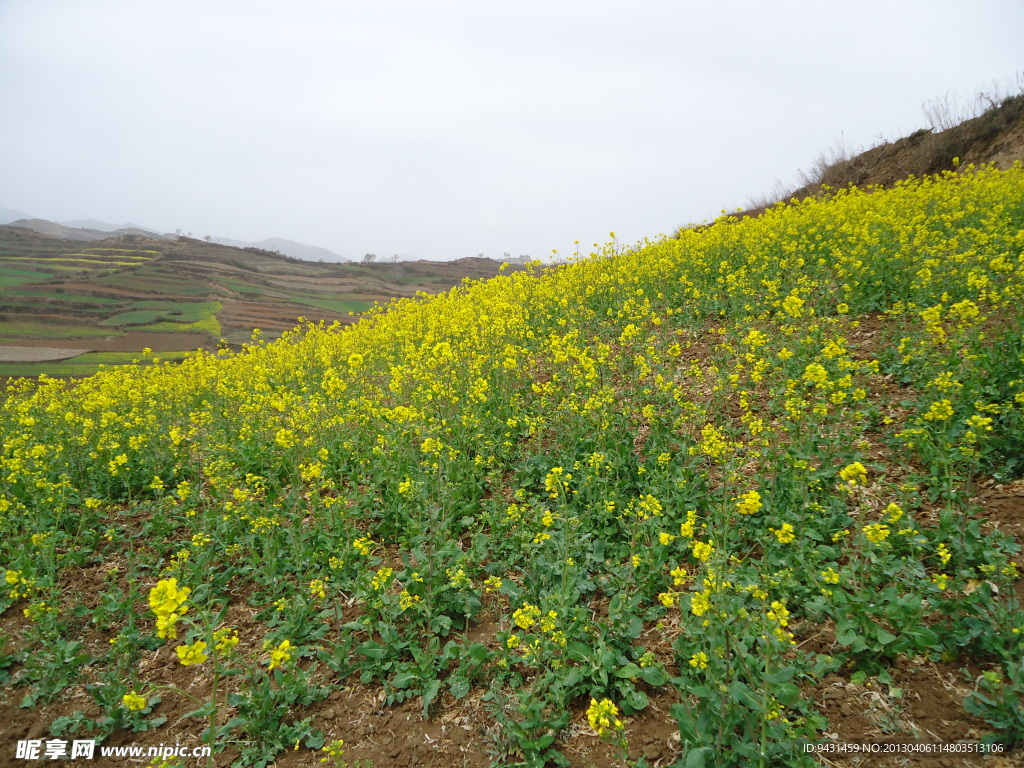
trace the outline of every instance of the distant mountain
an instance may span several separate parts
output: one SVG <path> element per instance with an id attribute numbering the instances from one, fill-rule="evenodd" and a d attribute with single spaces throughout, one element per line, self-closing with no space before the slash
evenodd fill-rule
<path id="1" fill-rule="evenodd" d="M 173 239 L 173 236 L 161 235 L 153 231 L 132 226 L 108 230 L 74 227 L 42 219 L 24 218 L 14 221 L 8 222 L 9 226 L 26 228 L 47 236 L 67 240 L 90 241 L 107 239 L 112 236 L 137 235 L 153 239 Z"/>
<path id="2" fill-rule="evenodd" d="M 32 215 L 20 210 L 8 208 L 0 206 L 0 225 L 8 224 L 12 222 L 24 219 L 33 219 Z"/>
<path id="3" fill-rule="evenodd" d="M 134 232 L 147 232 L 151 234 L 160 235 L 157 231 L 131 223 L 127 223 L 122 225 L 116 225 L 92 219 L 83 219 L 85 220 L 64 221 L 58 223 L 68 227 L 98 231 L 103 232 L 117 232 L 121 230 L 126 230 Z"/>
<path id="4" fill-rule="evenodd" d="M 253 247 L 272 252 L 278 252 L 283 255 L 289 256 L 307 261 L 339 262 L 343 260 L 341 256 L 327 249 L 280 238 L 270 238 L 256 242 L 248 242 L 219 237 L 213 237 L 212 241 L 220 244 L 238 247 Z"/>
<path id="5" fill-rule="evenodd" d="M 125 235 L 137 235 L 154 239 L 175 239 L 175 235 L 159 233 L 155 230 L 130 223 L 118 225 L 93 219 L 56 222 L 35 218 L 20 210 L 0 207 L 0 225 L 7 224 L 32 230 L 47 236 L 68 240 L 90 241 Z M 270 238 L 256 242 L 250 242 L 221 237 L 212 237 L 211 242 L 240 248 L 251 247 L 307 261 L 340 262 L 344 260 L 341 256 L 327 249 L 281 238 Z"/>

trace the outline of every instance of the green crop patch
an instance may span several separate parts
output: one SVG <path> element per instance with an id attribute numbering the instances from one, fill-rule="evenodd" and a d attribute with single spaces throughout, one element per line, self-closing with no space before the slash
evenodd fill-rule
<path id="1" fill-rule="evenodd" d="M 85 338 L 119 336 L 124 335 L 113 329 L 107 329 L 78 325 L 61 325 L 16 321 L 0 321 L 0 337 L 15 338 L 21 337 L 30 338 L 56 339 L 63 338 Z"/>
<path id="2" fill-rule="evenodd" d="M 206 330 L 213 327 L 209 322 L 221 309 L 220 302 L 135 301 L 132 305 L 134 309 L 112 316 L 101 322 L 102 325 L 115 327 L 136 326 L 147 326 L 147 330 L 169 330 L 166 325 L 174 325 L 176 330 L 181 330 L 183 326 L 189 326 L 189 330 Z M 198 323 L 207 323 L 203 328 L 193 327 Z"/>
<path id="3" fill-rule="evenodd" d="M 292 296 L 291 301 L 305 305 L 327 310 L 343 314 L 354 313 L 361 313 L 369 311 L 373 306 L 373 302 L 363 300 L 345 299 L 318 299 Z"/>

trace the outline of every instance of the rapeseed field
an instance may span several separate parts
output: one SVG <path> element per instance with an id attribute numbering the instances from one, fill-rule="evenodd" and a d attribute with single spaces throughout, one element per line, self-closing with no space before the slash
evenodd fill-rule
<path id="1" fill-rule="evenodd" d="M 111 368 L 72 385 L 53 379 L 9 383 L 0 412 L 0 568 L 4 570 L 1 673 L 19 705 L 33 712 L 78 694 L 79 708 L 48 724 L 52 738 L 106 738 L 115 732 L 188 729 L 215 749 L 210 764 L 266 765 L 287 749 L 342 765 L 346 733 L 324 733 L 311 708 L 347 685 L 377 686 L 386 705 L 414 701 L 428 720 L 476 696 L 493 724 L 479 745 L 496 765 L 568 765 L 565 743 L 580 728 L 607 742 L 619 764 L 646 765 L 631 739 L 631 723 L 657 701 L 679 729 L 673 759 L 686 766 L 820 765 L 802 745 L 823 743 L 830 728 L 813 690 L 828 675 L 893 692 L 894 671 L 923 660 L 964 669 L 965 709 L 986 724 L 985 747 L 1006 753 L 1024 741 L 1024 613 L 1019 602 L 1021 547 L 985 514 L 980 488 L 1018 480 L 1024 466 L 1024 169 L 969 168 L 884 189 L 830 189 L 823 197 L 778 205 L 756 218 L 729 217 L 625 250 L 614 242 L 565 266 L 525 271 L 389 304 L 350 327 L 303 326 L 277 341 L 140 368 Z M 175 702 L 192 710 L 184 720 L 166 721 Z M 195 670 L 190 689 L 174 670 Z"/>

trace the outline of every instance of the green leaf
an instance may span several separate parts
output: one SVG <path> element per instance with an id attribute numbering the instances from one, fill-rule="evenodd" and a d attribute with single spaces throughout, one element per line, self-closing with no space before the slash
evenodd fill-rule
<path id="1" fill-rule="evenodd" d="M 842 619 L 836 623 L 836 639 L 841 645 L 850 646 L 858 637 L 857 631 L 858 627 L 852 620 L 846 619 Z"/>
<path id="2" fill-rule="evenodd" d="M 776 684 L 788 681 L 794 676 L 797 670 L 795 666 L 787 666 L 773 672 L 765 674 L 763 678 L 765 682 Z"/>
<path id="3" fill-rule="evenodd" d="M 385 654 L 387 648 L 372 641 L 367 641 L 356 647 L 356 651 L 360 654 L 373 659 L 381 659 Z"/>
<path id="4" fill-rule="evenodd" d="M 687 752 L 685 763 L 685 768 L 705 768 L 707 758 L 713 754 L 713 747 L 698 747 Z"/>
<path id="5" fill-rule="evenodd" d="M 434 679 L 426 683 L 423 694 L 423 711 L 424 717 L 427 717 L 430 704 L 437 695 L 440 689 L 441 681 Z"/>
<path id="6" fill-rule="evenodd" d="M 647 707 L 650 703 L 649 697 L 642 691 L 634 689 L 626 694 L 623 700 L 623 704 L 635 711 L 641 710 Z"/>
<path id="7" fill-rule="evenodd" d="M 392 680 L 392 684 L 395 688 L 402 689 L 408 688 L 415 682 L 420 680 L 420 676 L 416 672 L 410 671 L 403 671 L 397 673 Z"/>
<path id="8" fill-rule="evenodd" d="M 783 706 L 790 707 L 799 699 L 799 688 L 794 684 L 790 682 L 785 682 L 774 686 L 771 690 L 772 694 Z"/>
<path id="9" fill-rule="evenodd" d="M 879 627 L 876 633 L 877 639 L 884 645 L 888 645 L 898 639 L 897 636 L 889 632 L 883 628 Z"/>
<path id="10" fill-rule="evenodd" d="M 468 694 L 470 687 L 469 681 L 462 677 L 454 677 L 448 679 L 449 689 L 453 697 L 457 699 L 462 699 Z"/>
<path id="11" fill-rule="evenodd" d="M 729 687 L 732 701 L 745 706 L 750 709 L 755 711 L 760 709 L 760 705 L 750 689 L 746 684 L 737 681 L 732 683 Z"/>
<path id="12" fill-rule="evenodd" d="M 658 687 L 664 685 L 667 680 L 667 676 L 660 666 L 649 666 L 642 669 L 641 675 L 644 681 L 651 686 Z"/>
<path id="13" fill-rule="evenodd" d="M 627 678 L 634 681 L 641 673 L 641 668 L 634 663 L 629 663 L 624 666 L 615 672 L 615 676 L 619 678 Z"/>

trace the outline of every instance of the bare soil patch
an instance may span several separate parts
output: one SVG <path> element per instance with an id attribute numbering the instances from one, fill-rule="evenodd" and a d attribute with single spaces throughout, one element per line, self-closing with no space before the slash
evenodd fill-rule
<path id="1" fill-rule="evenodd" d="M 0 362 L 43 362 L 63 360 L 75 357 L 92 350 L 77 348 L 58 348 L 54 347 L 5 345 L 0 347 Z"/>

